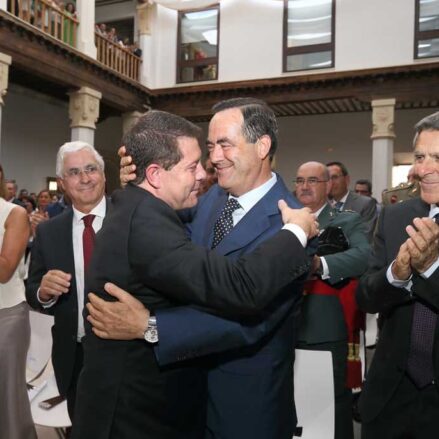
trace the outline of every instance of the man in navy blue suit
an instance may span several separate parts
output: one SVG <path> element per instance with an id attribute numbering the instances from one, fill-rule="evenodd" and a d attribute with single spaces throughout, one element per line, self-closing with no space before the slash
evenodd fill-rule
<path id="1" fill-rule="evenodd" d="M 192 307 L 182 307 L 157 311 L 155 317 L 158 333 L 158 343 L 155 350 L 159 364 L 164 365 L 207 355 L 209 367 L 208 386 L 209 395 L 206 438 L 241 439 L 248 436 L 254 439 L 291 439 L 297 422 L 294 405 L 293 380 L 294 345 L 296 341 L 298 312 L 304 279 L 300 278 L 286 288 L 261 316 L 231 321 Z M 190 228 L 193 241 L 234 259 L 251 251 L 281 228 L 282 223 L 277 204 L 279 199 L 285 199 L 291 207 L 302 207 L 288 190 L 279 176 L 271 171 L 271 164 L 277 145 L 277 123 L 273 112 L 264 102 L 249 98 L 238 98 L 219 103 L 214 108 L 214 115 L 210 123 L 207 144 L 211 161 L 218 174 L 218 185 L 214 185 L 200 200 Z M 96 334 L 105 338 L 126 338 L 139 333 L 136 321 L 146 326 L 145 316 L 139 318 L 139 308 L 133 300 L 115 287 L 111 291 L 127 306 L 115 322 L 114 315 L 124 304 L 104 303 L 92 295 L 89 309 Z M 217 219 L 230 198 L 237 201 L 233 215 L 233 229 L 220 241 L 214 240 L 214 232 L 219 226 Z M 298 225 L 296 237 L 306 246 L 306 237 Z M 291 261 L 292 267 L 299 262 Z"/>

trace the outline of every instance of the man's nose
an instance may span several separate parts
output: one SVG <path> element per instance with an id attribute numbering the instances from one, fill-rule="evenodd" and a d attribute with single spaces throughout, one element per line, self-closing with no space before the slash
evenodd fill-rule
<path id="1" fill-rule="evenodd" d="M 215 146 L 211 147 L 209 154 L 210 160 L 213 162 L 211 163 L 216 163 L 222 160 L 224 157 L 222 149 L 223 148 L 219 145 L 213 145 Z"/>

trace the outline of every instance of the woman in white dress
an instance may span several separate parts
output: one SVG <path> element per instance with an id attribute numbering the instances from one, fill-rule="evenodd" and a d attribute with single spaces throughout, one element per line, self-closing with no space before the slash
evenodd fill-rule
<path id="1" fill-rule="evenodd" d="M 29 237 L 30 230 L 28 217 L 24 208 L 5 201 L 5 190 L 3 173 L 0 166 L 0 437 L 10 439 L 36 439 L 36 434 L 31 414 L 25 379 L 26 357 L 30 339 L 29 309 L 25 299 L 25 292 L 23 280 L 24 271 L 23 257 Z"/>

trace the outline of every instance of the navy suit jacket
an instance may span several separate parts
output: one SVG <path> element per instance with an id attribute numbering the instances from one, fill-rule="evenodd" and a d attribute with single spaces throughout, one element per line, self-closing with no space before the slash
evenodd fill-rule
<path id="1" fill-rule="evenodd" d="M 183 307 L 160 310 L 156 312 L 160 341 L 155 351 L 160 363 L 165 364 L 209 354 L 210 366 L 208 377 L 209 398 L 207 428 L 207 437 L 234 439 L 249 437 L 256 439 L 288 439 L 292 437 L 297 420 L 293 400 L 293 377 L 294 347 L 296 340 L 299 305 L 301 301 L 303 277 L 288 286 L 270 306 L 259 317 L 243 317 L 237 321 L 227 320 L 192 307 Z M 222 254 L 234 258 L 251 251 L 262 242 L 276 233 L 283 226 L 277 203 L 279 199 L 285 199 L 291 207 L 301 207 L 278 176 L 278 182 L 240 221 L 215 249 Z M 227 193 L 215 185 L 200 201 L 195 218 L 191 225 L 192 241 L 210 248 L 213 238 L 213 226 L 228 197 Z M 310 263 L 306 252 L 297 240 L 297 258 L 291 261 L 292 267 Z"/>

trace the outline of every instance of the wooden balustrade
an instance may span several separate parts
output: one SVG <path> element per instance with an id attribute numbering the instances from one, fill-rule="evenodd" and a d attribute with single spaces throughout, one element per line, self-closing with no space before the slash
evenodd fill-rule
<path id="1" fill-rule="evenodd" d="M 66 12 L 61 10 L 47 0 L 12 0 L 8 2 L 8 11 L 14 15 L 38 28 L 42 31 L 63 42 L 73 47 L 77 46 L 76 45 L 77 30 L 79 21 Z"/>
<path id="2" fill-rule="evenodd" d="M 97 50 L 97 60 L 114 70 L 134 80 L 138 81 L 139 75 L 139 70 L 141 62 L 141 58 L 135 55 L 129 50 L 123 47 L 119 44 L 113 42 L 106 37 L 96 32 L 95 33 L 95 39 Z"/>

